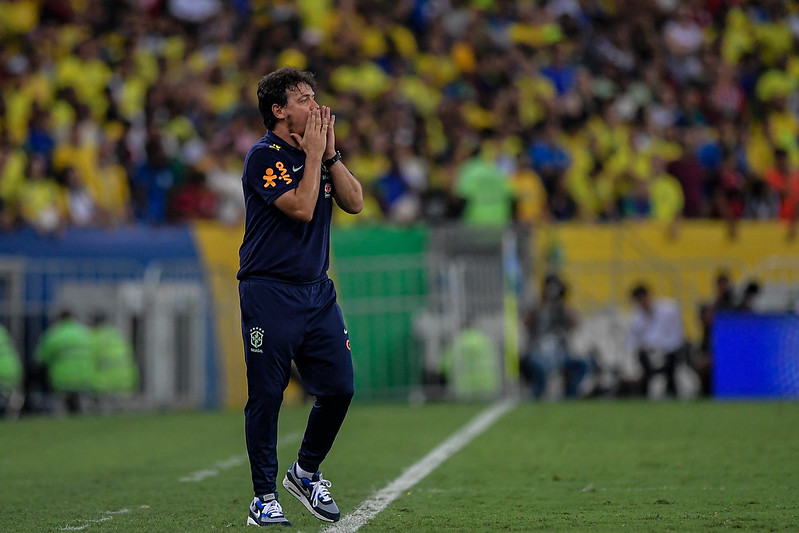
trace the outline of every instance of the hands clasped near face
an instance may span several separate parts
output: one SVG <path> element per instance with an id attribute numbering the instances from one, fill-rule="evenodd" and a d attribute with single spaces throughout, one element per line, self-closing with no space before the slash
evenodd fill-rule
<path id="1" fill-rule="evenodd" d="M 335 154 L 335 135 L 334 131 L 335 115 L 332 115 L 329 107 L 325 106 L 319 106 L 308 114 L 303 137 L 296 133 L 291 133 L 292 138 L 297 142 L 306 154 L 307 157 L 319 159 L 333 157 Z"/>

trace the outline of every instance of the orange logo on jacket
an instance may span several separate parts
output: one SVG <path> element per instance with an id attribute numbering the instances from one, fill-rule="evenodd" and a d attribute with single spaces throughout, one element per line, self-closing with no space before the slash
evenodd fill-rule
<path id="1" fill-rule="evenodd" d="M 274 165 L 277 168 L 278 172 L 271 168 L 267 168 L 263 177 L 263 180 L 265 180 L 264 187 L 276 187 L 276 180 L 282 180 L 287 185 L 292 183 L 292 179 L 289 174 L 285 166 L 282 162 L 278 162 Z"/>

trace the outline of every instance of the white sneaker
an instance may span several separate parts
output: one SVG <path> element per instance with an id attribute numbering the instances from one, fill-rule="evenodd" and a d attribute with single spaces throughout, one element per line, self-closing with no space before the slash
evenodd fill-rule
<path id="1" fill-rule="evenodd" d="M 276 493 L 273 493 L 254 498 L 249 508 L 249 514 L 247 522 L 247 526 L 271 526 L 275 525 L 290 526 L 292 525 L 285 517 Z"/>
<path id="2" fill-rule="evenodd" d="M 316 472 L 312 478 L 303 478 L 298 475 L 295 468 L 296 462 L 291 465 L 283 481 L 283 486 L 305 506 L 311 514 L 322 521 L 335 522 L 340 519 L 340 511 L 328 490 L 331 485 L 330 481 L 323 479 L 320 471 Z"/>

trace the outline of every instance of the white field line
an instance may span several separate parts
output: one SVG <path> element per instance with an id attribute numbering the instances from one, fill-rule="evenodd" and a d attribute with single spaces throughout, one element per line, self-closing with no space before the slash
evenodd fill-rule
<path id="1" fill-rule="evenodd" d="M 213 477 L 226 470 L 245 464 L 248 460 L 247 453 L 232 456 L 226 459 L 217 462 L 206 469 L 199 470 L 178 479 L 179 482 L 200 482 L 207 478 Z M 286 435 L 278 440 L 278 447 L 288 445 L 298 441 L 302 433 L 295 432 Z"/>
<path id="2" fill-rule="evenodd" d="M 239 454 L 217 462 L 212 467 L 194 472 L 177 480 L 180 482 L 198 482 L 210 477 L 216 476 L 221 472 L 240 465 L 246 462 L 248 458 L 246 454 Z M 62 531 L 80 531 L 86 529 L 92 525 L 112 520 L 114 515 L 128 513 L 132 511 L 129 509 L 122 509 L 115 511 L 103 511 L 101 518 L 87 519 L 82 519 L 78 521 L 80 525 L 69 525 L 59 528 Z M 294 432 L 286 435 L 278 440 L 278 446 L 284 446 L 292 444 L 298 441 L 301 437 L 301 432 Z M 143 509 L 148 506 L 142 506 Z"/>
<path id="3" fill-rule="evenodd" d="M 445 461 L 459 451 L 476 437 L 486 430 L 501 417 L 515 406 L 517 402 L 512 399 L 497 403 L 485 410 L 463 427 L 409 468 L 399 477 L 368 499 L 361 503 L 359 507 L 336 524 L 324 529 L 328 533 L 353 533 L 370 521 L 404 492 L 415 485 Z"/>
<path id="4" fill-rule="evenodd" d="M 100 523 L 112 520 L 114 516 L 104 516 L 99 518 L 93 519 L 85 519 L 80 521 L 82 525 L 72 526 L 67 525 L 58 529 L 64 531 L 79 531 L 88 528 L 92 524 Z M 108 515 L 112 515 L 129 513 L 131 509 L 121 509 L 116 511 L 104 511 L 103 514 Z"/>
<path id="5" fill-rule="evenodd" d="M 227 459 L 217 462 L 207 469 L 199 470 L 178 479 L 179 482 L 199 482 L 204 480 L 204 479 L 216 476 L 221 472 L 240 465 L 244 463 L 247 459 L 246 454 L 241 454 L 239 455 L 232 456 Z"/>

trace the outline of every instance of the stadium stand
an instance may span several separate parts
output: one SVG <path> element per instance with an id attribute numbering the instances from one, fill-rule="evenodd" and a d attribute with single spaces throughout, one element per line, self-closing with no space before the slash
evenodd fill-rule
<path id="1" fill-rule="evenodd" d="M 435 361 L 464 327 L 476 323 L 497 345 L 504 386 L 513 381 L 519 343 L 508 324 L 527 301 L 508 271 L 519 270 L 522 283 L 556 270 L 569 283 L 571 300 L 585 318 L 574 340 L 580 352 L 622 353 L 626 293 L 639 279 L 680 302 L 688 337 L 701 338 L 696 306 L 710 298 L 711 279 L 719 268 L 728 269 L 736 280 L 761 280 L 760 310 L 798 309 L 799 98 L 799 5 L 779 0 L 303 0 L 0 0 L 0 249 L 0 274 L 9 286 L 77 269 L 59 255 L 74 246 L 99 262 L 110 257 L 136 260 L 127 278 L 144 280 L 142 293 L 168 297 L 159 275 L 165 247 L 185 258 L 209 257 L 222 355 L 211 353 L 215 342 L 192 329 L 206 320 L 199 275 L 192 270 L 189 319 L 175 306 L 179 337 L 199 359 L 190 361 L 199 373 L 170 393 L 170 379 L 157 380 L 155 332 L 138 304 L 119 312 L 145 361 L 141 388 L 152 404 L 213 405 L 218 392 L 204 393 L 205 378 L 215 382 L 214 359 L 223 368 L 225 403 L 238 406 L 241 387 L 240 331 L 233 299 L 238 244 L 230 232 L 242 223 L 241 169 L 245 153 L 264 130 L 255 99 L 256 82 L 267 72 L 286 64 L 313 71 L 325 89 L 317 98 L 336 112 L 337 145 L 368 194 L 361 216 L 335 218 L 336 229 L 365 233 L 333 236 L 336 274 L 355 327 L 364 398 L 392 389 L 405 396 L 421 366 L 408 339 L 416 328 L 427 358 Z M 47 297 L 19 292 L 9 327 L 23 352 L 30 352 L 26 320 L 45 317 Z M 406 226 L 423 233 L 408 260 L 393 229 Z M 519 266 L 505 264 L 508 235 L 533 257 Z M 345 245 L 373 231 L 378 235 L 361 248 Z M 174 232 L 181 247 L 152 241 Z M 407 353 L 393 359 L 383 356 L 400 344 Z M 393 280 L 383 292 L 373 288 L 384 278 Z M 97 284 L 106 279 L 81 263 Z M 379 247 L 385 256 L 363 261 Z M 18 255 L 35 258 L 22 267 Z M 365 284 L 380 294 L 361 294 Z M 430 254 L 436 268 L 425 269 Z"/>
<path id="2" fill-rule="evenodd" d="M 708 218 L 796 218 L 799 171 L 799 54 L 799 8 L 778 0 L 615 0 L 525 2 L 506 0 L 284 2 L 260 0 L 204 1 L 159 0 L 112 2 L 85 0 L 8 0 L 0 2 L 0 197 L 4 228 L 30 223 L 46 233 L 64 225 L 109 226 L 132 223 L 165 224 L 205 217 L 238 222 L 242 214 L 236 207 L 241 160 L 251 142 L 263 133 L 253 91 L 259 77 L 282 64 L 310 69 L 331 91 L 318 97 L 337 112 L 340 144 L 350 167 L 370 190 L 369 215 L 348 224 L 384 220 L 404 223 L 463 216 L 456 203 L 458 174 L 476 153 L 514 186 L 516 221 Z"/>

